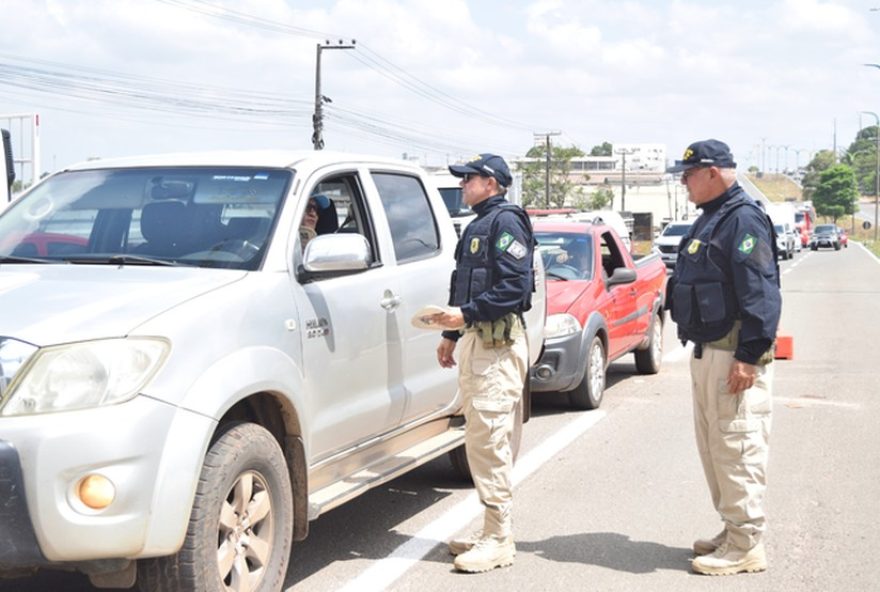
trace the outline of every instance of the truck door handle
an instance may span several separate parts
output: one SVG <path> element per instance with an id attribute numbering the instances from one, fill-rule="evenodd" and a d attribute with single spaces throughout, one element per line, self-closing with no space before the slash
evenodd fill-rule
<path id="1" fill-rule="evenodd" d="M 401 304 L 402 300 L 400 296 L 395 294 L 390 290 L 385 290 L 383 297 L 380 302 L 380 304 L 386 311 L 390 311 L 396 308 Z"/>

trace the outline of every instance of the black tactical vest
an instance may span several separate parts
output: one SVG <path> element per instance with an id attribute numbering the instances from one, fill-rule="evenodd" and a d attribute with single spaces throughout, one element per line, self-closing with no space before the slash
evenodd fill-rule
<path id="1" fill-rule="evenodd" d="M 493 224 L 497 216 L 505 209 L 515 213 L 522 219 L 526 228 L 532 228 L 527 215 L 522 208 L 508 203 L 503 203 L 492 209 L 484 216 L 476 218 L 465 229 L 456 247 L 455 256 L 457 264 L 451 278 L 449 306 L 460 306 L 472 300 L 492 288 L 497 280 L 494 270 L 494 259 L 496 255 L 493 242 Z M 527 290 L 517 312 L 523 312 L 531 309 L 531 293 L 534 289 L 534 269 L 530 264 L 529 269 L 531 290 Z"/>
<path id="2" fill-rule="evenodd" d="M 741 193 L 732 197 L 697 231 L 696 224 L 680 243 L 675 272 L 675 283 L 673 289 L 672 319 L 677 323 L 679 338 L 697 343 L 708 343 L 720 339 L 730 332 L 735 322 L 741 315 L 734 288 L 726 272 L 713 262 L 709 255 L 711 249 L 724 249 L 723 244 L 713 243 L 716 227 L 738 207 L 758 207 L 747 195 Z M 771 247 L 775 257 L 776 247 L 771 225 Z"/>

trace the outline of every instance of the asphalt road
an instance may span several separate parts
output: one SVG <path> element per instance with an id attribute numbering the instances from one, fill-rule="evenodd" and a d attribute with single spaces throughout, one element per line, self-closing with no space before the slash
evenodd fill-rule
<path id="1" fill-rule="evenodd" d="M 689 572 L 690 545 L 695 537 L 715 534 L 719 528 L 698 463 L 693 437 L 686 351 L 674 339 L 674 325 L 666 326 L 666 356 L 660 375 L 639 377 L 629 356 L 611 366 L 606 398 L 599 412 L 570 412 L 561 396 L 538 397 L 534 419 L 527 425 L 516 477 L 515 526 L 518 554 L 514 566 L 475 576 L 455 573 L 442 541 L 451 533 L 476 528 L 479 508 L 469 487 L 455 481 L 447 459 L 439 459 L 312 522 L 310 538 L 294 547 L 286 589 L 307 592 L 338 590 L 464 591 L 473 590 L 723 590 L 774 591 L 877 590 L 880 541 L 880 404 L 876 397 L 880 298 L 880 262 L 855 243 L 845 250 L 804 251 L 782 265 L 784 304 L 781 332 L 794 337 L 794 360 L 777 360 L 769 484 L 766 506 L 770 523 L 767 543 L 770 569 L 764 573 L 714 579 Z M 46 573 L 0 583 L 0 591 L 94 590 L 76 574 Z"/>

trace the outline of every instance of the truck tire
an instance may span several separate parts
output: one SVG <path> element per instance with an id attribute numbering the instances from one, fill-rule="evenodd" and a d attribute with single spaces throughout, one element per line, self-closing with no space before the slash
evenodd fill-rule
<path id="1" fill-rule="evenodd" d="M 568 393 L 570 403 L 574 408 L 582 410 L 591 410 L 599 407 L 603 398 L 605 387 L 605 375 L 607 364 L 605 350 L 602 340 L 599 336 L 594 336 L 589 347 L 586 360 L 586 366 L 583 379 L 575 388 Z"/>
<path id="2" fill-rule="evenodd" d="M 634 353 L 637 371 L 642 374 L 655 374 L 659 372 L 662 363 L 663 345 L 663 324 L 660 315 L 654 315 L 649 331 L 649 342 L 647 348 L 643 350 L 636 350 Z"/>
<path id="3" fill-rule="evenodd" d="M 472 476 L 466 454 L 465 446 L 461 445 L 449 452 L 448 454 L 456 476 L 465 481 L 472 481 Z M 520 398 L 515 410 L 513 433 L 511 435 L 511 451 L 514 462 L 516 461 L 521 446 L 524 410 L 524 398 Z"/>
<path id="4" fill-rule="evenodd" d="M 278 592 L 283 586 L 291 550 L 293 525 L 292 492 L 285 457 L 277 441 L 265 428 L 252 423 L 241 423 L 232 426 L 212 444 L 205 457 L 183 546 L 176 555 L 143 560 L 138 564 L 138 585 L 143 592 L 226 592 Z"/>

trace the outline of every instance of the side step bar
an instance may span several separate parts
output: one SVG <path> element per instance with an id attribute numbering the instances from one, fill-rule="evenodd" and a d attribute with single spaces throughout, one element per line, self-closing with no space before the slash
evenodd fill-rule
<path id="1" fill-rule="evenodd" d="M 325 512 L 338 506 L 370 489 L 389 481 L 455 448 L 464 444 L 464 426 L 452 426 L 429 438 L 418 441 L 411 446 L 392 455 L 378 455 L 374 447 L 363 451 L 362 455 L 378 456 L 377 460 L 355 473 L 331 482 L 327 486 L 313 492 L 309 495 L 309 521 L 313 520 Z M 389 443 L 385 442 L 383 447 L 388 447 Z M 309 481 L 314 482 L 311 476 Z"/>

